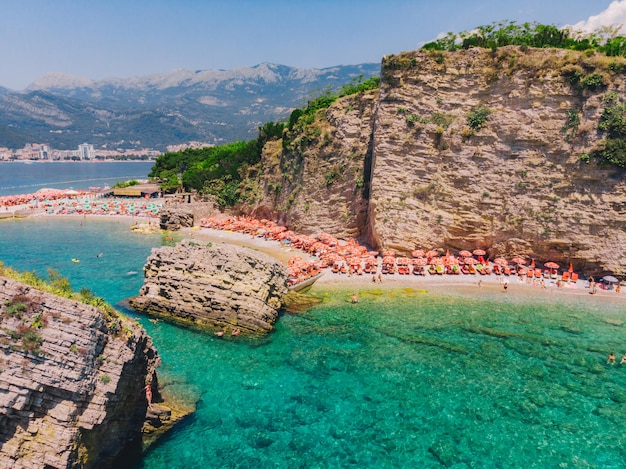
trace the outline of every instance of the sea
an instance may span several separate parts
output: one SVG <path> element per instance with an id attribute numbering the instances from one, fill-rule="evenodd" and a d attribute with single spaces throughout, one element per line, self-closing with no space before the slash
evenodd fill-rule
<path id="1" fill-rule="evenodd" d="M 0 196 L 32 193 L 43 188 L 85 190 L 95 186 L 101 188 L 114 184 L 115 182 L 136 179 L 146 179 L 154 162 L 146 161 L 137 161 L 115 162 L 110 161 L 96 162 L 61 162 L 29 161 L 0 162 Z"/>
<path id="2" fill-rule="evenodd" d="M 141 322 L 153 339 L 162 359 L 158 377 L 165 393 L 197 406 L 197 411 L 148 449 L 140 461 L 128 461 L 128 467 L 157 469 L 192 468 L 626 468 L 626 366 L 618 363 L 626 351 L 624 303 L 581 291 L 568 293 L 515 294 L 525 288 L 512 283 L 507 295 L 498 289 L 429 289 L 427 282 L 416 283 L 415 288 L 385 290 L 385 284 L 358 289 L 359 303 L 350 303 L 351 293 L 338 285 L 309 291 L 322 301 L 305 312 L 281 315 L 272 333 L 263 339 L 220 338 L 164 323 L 151 323 L 147 317 L 124 308 L 123 300 L 137 293 L 142 284 L 142 268 L 152 248 L 164 244 L 163 236 L 132 234 L 126 220 L 35 218 L 0 221 L 0 260 L 6 265 L 46 276 L 51 268 L 69 278 L 74 289 L 87 288 Z M 17 177 L 13 184 L 22 188 L 30 176 Z M 617 365 L 606 364 L 610 351 L 617 355 Z"/>

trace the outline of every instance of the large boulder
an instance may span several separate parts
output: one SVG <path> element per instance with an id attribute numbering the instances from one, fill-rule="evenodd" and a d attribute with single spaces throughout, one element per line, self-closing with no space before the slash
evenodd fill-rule
<path id="1" fill-rule="evenodd" d="M 192 240 L 185 240 L 173 247 L 154 248 L 144 268 L 145 280 L 138 296 L 131 300 L 131 306 L 137 310 L 182 324 L 208 330 L 230 332 L 237 329 L 244 334 L 266 333 L 272 330 L 287 289 L 288 272 L 285 266 L 270 256 L 248 248 L 224 244 L 216 245 L 204 245 Z"/>
<path id="2" fill-rule="evenodd" d="M 130 447 L 141 449 L 142 428 L 146 414 L 147 404 L 144 388 L 148 383 L 156 388 L 156 369 L 159 358 L 150 338 L 138 324 L 115 313 L 51 294 L 4 277 L 0 276 L 0 398 L 0 467 L 7 468 L 96 468 L 112 467 L 116 456 Z"/>

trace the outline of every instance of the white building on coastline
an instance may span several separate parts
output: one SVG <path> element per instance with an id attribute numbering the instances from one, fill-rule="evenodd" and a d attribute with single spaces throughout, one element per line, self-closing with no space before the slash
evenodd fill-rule
<path id="1" fill-rule="evenodd" d="M 85 143 L 84 143 L 80 145 L 79 144 L 78 150 L 80 157 L 80 159 L 85 160 L 92 160 L 96 157 L 95 152 L 93 145 Z"/>

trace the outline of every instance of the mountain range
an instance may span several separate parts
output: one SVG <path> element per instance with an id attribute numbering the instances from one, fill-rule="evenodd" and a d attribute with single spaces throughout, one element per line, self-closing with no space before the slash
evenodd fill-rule
<path id="1" fill-rule="evenodd" d="M 251 67 L 243 67 L 226 70 L 177 70 L 140 77 L 103 79 L 96 81 L 57 72 L 46 75 L 19 92 L 0 87 L 0 147 L 21 148 L 27 143 L 44 143 L 58 149 L 73 149 L 83 142 L 92 143 L 96 148 L 117 149 L 151 148 L 164 151 L 167 146 L 195 141 L 213 144 L 256 138 L 258 126 L 266 122 L 285 119 L 294 108 L 305 105 L 306 101 L 329 90 L 335 90 L 361 77 L 367 79 L 380 74 L 380 64 L 343 65 L 321 69 L 304 69 L 268 63 L 264 63 Z"/>

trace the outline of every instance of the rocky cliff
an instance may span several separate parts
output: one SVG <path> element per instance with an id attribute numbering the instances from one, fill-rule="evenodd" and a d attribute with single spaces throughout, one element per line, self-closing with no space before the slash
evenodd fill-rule
<path id="1" fill-rule="evenodd" d="M 4 277 L 0 277 L 0 418 L 0 468 L 68 468 L 72 467 L 101 468 L 111 467 L 113 460 L 124 448 L 141 446 L 141 433 L 147 405 L 143 388 L 154 379 L 159 358 L 144 330 L 130 321 L 105 314 L 98 308 L 47 293 Z"/>
<path id="2" fill-rule="evenodd" d="M 625 210 L 626 190 L 623 170 L 590 157 L 605 146 L 606 134 L 600 127 L 610 101 L 623 103 L 626 96 L 625 59 L 584 52 L 507 46 L 494 51 L 478 48 L 454 52 L 414 51 L 383 59 L 380 91 L 340 99 L 329 108 L 318 112 L 317 120 L 297 135 L 286 134 L 287 140 L 267 144 L 258 174 L 261 180 L 256 200 L 244 209 L 272 216 L 294 230 L 309 234 L 324 231 L 340 236 L 356 235 L 373 247 L 407 252 L 415 248 L 484 248 L 492 255 L 519 255 L 574 264 L 577 269 L 625 274 L 626 256 Z"/>
<path id="3" fill-rule="evenodd" d="M 147 260 L 144 270 L 145 280 L 138 296 L 131 301 L 131 305 L 137 310 L 183 324 L 203 329 L 231 332 L 237 328 L 244 334 L 254 334 L 270 332 L 277 318 L 282 299 L 285 293 L 288 274 L 286 267 L 267 255 L 247 248 L 228 245 L 202 245 L 192 240 L 185 240 L 174 247 L 155 248 Z"/>

